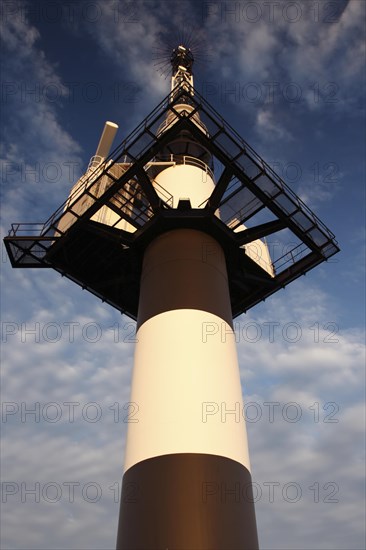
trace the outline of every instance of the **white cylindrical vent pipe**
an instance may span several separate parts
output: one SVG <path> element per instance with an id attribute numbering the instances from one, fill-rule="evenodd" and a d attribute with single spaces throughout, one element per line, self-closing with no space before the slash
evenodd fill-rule
<path id="1" fill-rule="evenodd" d="M 111 149 L 114 138 L 118 129 L 118 125 L 112 122 L 108 121 L 105 124 L 98 146 L 96 151 L 95 156 L 101 157 L 103 159 L 107 158 Z"/>

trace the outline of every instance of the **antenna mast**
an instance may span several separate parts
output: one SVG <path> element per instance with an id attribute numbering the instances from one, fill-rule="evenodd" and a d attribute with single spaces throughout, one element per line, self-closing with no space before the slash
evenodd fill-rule
<path id="1" fill-rule="evenodd" d="M 172 72 L 171 85 L 171 92 L 176 89 L 175 93 L 171 95 L 171 101 L 180 92 L 184 90 L 193 95 L 193 74 L 192 70 L 194 59 L 193 55 L 190 49 L 182 45 L 180 45 L 173 50 L 171 57 Z"/>

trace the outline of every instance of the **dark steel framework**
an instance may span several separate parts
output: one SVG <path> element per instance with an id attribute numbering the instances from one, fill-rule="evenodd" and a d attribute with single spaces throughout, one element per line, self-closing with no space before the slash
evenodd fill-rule
<path id="1" fill-rule="evenodd" d="M 44 224 L 13 224 L 8 236 L 4 240 L 13 267 L 53 268 L 133 319 L 137 317 L 140 273 L 144 249 L 157 235 L 175 228 L 194 228 L 210 234 L 223 246 L 227 262 L 233 318 L 239 315 L 339 251 L 334 235 L 284 182 L 195 90 L 179 90 L 177 86 L 113 152 L 103 164 L 87 176 L 81 188 L 64 202 Z M 157 164 L 169 150 L 169 143 L 177 139 L 182 132 L 211 153 L 218 181 L 212 193 L 199 208 L 191 208 L 190 200 L 181 200 L 177 208 L 173 208 L 172 197 L 154 182 Z M 286 238 L 286 251 L 273 260 L 274 277 L 249 256 L 244 247 L 257 239 L 261 239 L 276 233 L 283 246 Z M 105 205 L 118 215 L 118 221 L 111 227 L 91 219 Z M 122 230 L 114 226 L 121 220 L 127 220 L 132 231 Z M 187 110 L 176 110 L 175 105 L 188 104 Z M 175 157 L 175 162 L 189 162 L 184 159 Z M 203 124 L 197 124 L 197 112 Z"/>

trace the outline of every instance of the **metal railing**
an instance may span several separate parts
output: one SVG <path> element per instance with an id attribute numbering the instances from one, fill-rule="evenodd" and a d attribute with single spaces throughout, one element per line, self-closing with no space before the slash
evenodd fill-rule
<path id="1" fill-rule="evenodd" d="M 24 234 L 24 236 L 39 236 L 42 232 L 45 226 L 45 223 L 12 223 L 11 228 L 8 233 L 8 236 L 20 236 Z"/>
<path id="2" fill-rule="evenodd" d="M 273 262 L 273 267 L 277 273 L 282 267 L 282 271 L 285 266 L 294 265 L 300 258 L 306 256 L 309 252 L 308 247 L 304 243 L 300 243 L 291 250 Z"/>
<path id="3" fill-rule="evenodd" d="M 263 171 L 281 190 L 291 197 L 291 198 L 307 216 L 311 218 L 318 227 L 328 236 L 329 240 L 333 240 L 335 236 L 315 214 L 292 190 L 284 181 L 254 150 L 222 117 L 212 106 L 208 104 L 204 98 L 195 90 L 195 97 L 199 98 L 201 105 L 201 109 L 209 115 L 219 120 L 221 126 L 221 130 L 239 144 L 243 155 L 243 153 L 253 162 L 259 167 L 259 171 Z"/>
<path id="4" fill-rule="evenodd" d="M 182 164 L 195 166 L 200 168 L 208 174 L 209 174 L 212 179 L 214 179 L 214 175 L 213 171 L 205 162 L 198 158 L 187 155 L 181 155 L 171 154 L 169 155 L 159 155 L 159 160 L 154 160 L 146 164 L 144 168 L 146 169 L 151 166 L 158 165 L 178 165 Z"/>
<path id="5" fill-rule="evenodd" d="M 180 118 L 179 111 L 174 111 L 175 106 L 181 104 L 185 97 L 190 91 L 194 91 L 194 97 L 190 99 L 194 104 L 193 108 L 203 116 L 207 127 L 214 125 L 212 135 L 207 138 L 225 150 L 232 144 L 235 154 L 229 153 L 233 163 L 238 165 L 238 169 L 245 158 L 258 169 L 258 177 L 253 183 L 260 189 L 261 184 L 260 177 L 265 175 L 275 188 L 270 192 L 266 189 L 261 190 L 276 204 L 282 209 L 280 199 L 281 195 L 287 197 L 297 208 L 291 213 L 286 213 L 290 219 L 304 231 L 299 219 L 300 212 L 325 235 L 334 247 L 336 243 L 334 235 L 288 186 L 282 179 L 222 117 L 214 108 L 210 106 L 202 96 L 192 88 L 189 92 L 180 90 L 177 85 L 177 93 L 171 101 L 171 92 L 111 154 L 108 158 L 101 162 L 102 158 L 92 157 L 88 170 L 79 180 L 79 184 L 74 191 L 58 209 L 49 218 L 42 227 L 43 234 L 56 224 L 66 209 L 71 207 L 73 203 L 80 199 L 82 194 L 87 194 L 92 202 L 98 199 L 95 192 L 98 180 L 103 176 L 109 177 L 113 182 L 113 166 L 118 165 L 123 157 L 125 170 L 143 156 L 152 143 L 157 141 L 156 130 L 163 117 L 170 113 L 175 122 Z M 173 156 L 172 162 L 198 166 L 214 177 L 213 170 L 201 160 L 190 156 Z M 220 137 L 227 135 L 224 145 L 220 143 Z M 305 228 L 306 233 L 313 228 Z M 313 240 L 313 236 L 308 233 L 308 237 Z"/>
<path id="6" fill-rule="evenodd" d="M 58 223 L 63 215 L 69 209 L 84 195 L 86 191 L 97 183 L 102 178 L 109 175 L 108 170 L 115 166 L 112 159 L 108 159 L 103 162 L 81 176 L 75 184 L 76 188 L 53 214 L 48 219 L 44 224 L 43 234 L 46 233 Z M 119 177 L 125 172 L 130 164 L 126 165 L 119 164 L 117 165 L 121 170 Z M 94 197 L 90 192 L 89 197 L 93 203 L 98 197 Z M 94 157 L 93 156 L 89 165 L 90 166 L 93 162 Z"/>

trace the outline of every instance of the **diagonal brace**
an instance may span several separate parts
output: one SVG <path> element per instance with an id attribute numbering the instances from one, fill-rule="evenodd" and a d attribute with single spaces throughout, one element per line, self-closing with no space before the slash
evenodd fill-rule
<path id="1" fill-rule="evenodd" d="M 241 246 L 249 243 L 253 241 L 264 237 L 268 235 L 276 232 L 287 227 L 286 221 L 282 220 L 276 220 L 261 224 L 255 227 L 246 229 L 236 234 L 236 240 L 238 245 Z"/>

